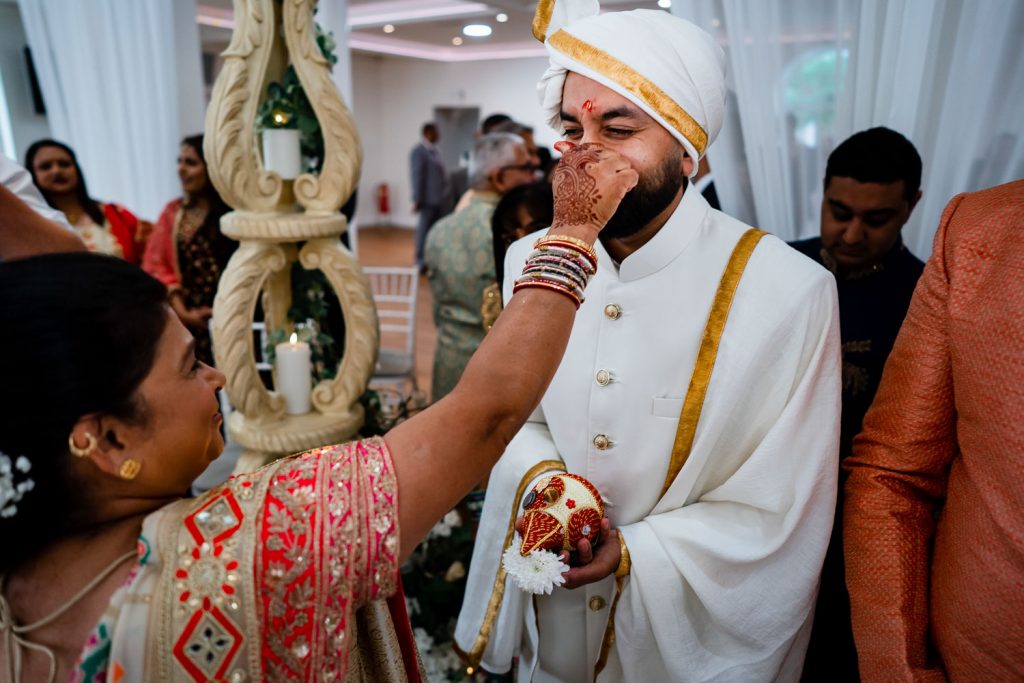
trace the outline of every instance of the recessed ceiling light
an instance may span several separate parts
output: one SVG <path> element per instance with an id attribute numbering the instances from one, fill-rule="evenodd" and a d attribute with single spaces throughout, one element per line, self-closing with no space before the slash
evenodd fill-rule
<path id="1" fill-rule="evenodd" d="M 508 21 L 508 15 L 504 13 L 500 13 L 495 16 L 496 21 L 500 23 L 504 23 Z"/>
<path id="2" fill-rule="evenodd" d="M 463 39 L 457 36 L 452 39 L 452 44 L 456 46 L 459 46 L 463 44 Z"/>
<path id="3" fill-rule="evenodd" d="M 484 24 L 468 24 L 462 29 L 463 35 L 474 37 L 485 37 L 491 35 L 492 31 L 491 26 Z"/>
<path id="4" fill-rule="evenodd" d="M 672 0 L 658 0 L 657 5 L 662 8 L 666 9 L 670 8 L 672 4 Z"/>
<path id="5" fill-rule="evenodd" d="M 387 24 L 383 26 L 383 32 L 388 34 L 392 33 L 396 30 L 395 29 L 394 25 L 390 24 Z"/>

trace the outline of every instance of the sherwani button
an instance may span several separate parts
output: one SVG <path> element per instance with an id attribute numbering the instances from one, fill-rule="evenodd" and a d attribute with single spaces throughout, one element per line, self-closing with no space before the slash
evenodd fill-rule
<path id="1" fill-rule="evenodd" d="M 607 436 L 603 434 L 598 434 L 594 437 L 593 442 L 595 446 L 598 450 L 605 450 L 610 446 L 611 442 Z"/>
<path id="2" fill-rule="evenodd" d="M 603 369 L 598 371 L 596 375 L 596 379 L 597 383 L 601 386 L 607 386 L 611 381 L 611 373 L 608 371 Z"/>
<path id="3" fill-rule="evenodd" d="M 621 307 L 617 304 L 607 304 L 604 309 L 604 313 L 606 317 L 612 320 L 618 319 L 621 315 L 622 311 Z"/>
<path id="4" fill-rule="evenodd" d="M 606 601 L 602 597 L 598 596 L 593 596 L 589 601 L 589 607 L 592 611 L 597 612 L 604 608 L 606 605 Z"/>

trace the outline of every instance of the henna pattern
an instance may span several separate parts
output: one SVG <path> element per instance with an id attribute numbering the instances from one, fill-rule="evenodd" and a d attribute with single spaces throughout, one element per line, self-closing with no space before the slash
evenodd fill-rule
<path id="1" fill-rule="evenodd" d="M 555 222 L 570 225 L 580 225 L 599 222 L 594 210 L 602 195 L 597 189 L 597 180 L 587 171 L 587 165 L 599 161 L 599 148 L 580 146 L 569 151 L 555 170 L 553 180 L 555 198 L 554 205 Z"/>

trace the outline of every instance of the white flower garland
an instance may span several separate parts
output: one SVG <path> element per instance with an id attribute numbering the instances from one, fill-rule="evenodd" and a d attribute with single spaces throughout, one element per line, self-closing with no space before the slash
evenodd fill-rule
<path id="1" fill-rule="evenodd" d="M 18 456 L 13 462 L 7 454 L 0 452 L 0 517 L 5 518 L 13 517 L 17 512 L 17 503 L 21 501 L 25 493 L 34 489 L 34 481 L 30 478 L 26 477 L 15 485 L 14 478 L 18 472 L 25 474 L 31 470 L 31 462 L 24 456 Z"/>
<path id="2" fill-rule="evenodd" d="M 557 554 L 547 550 L 533 550 L 525 557 L 520 554 L 522 539 L 516 534 L 511 544 L 504 552 L 502 558 L 502 565 L 522 591 L 533 594 L 550 594 L 555 586 L 564 584 L 565 580 L 563 573 L 569 570 L 569 566 L 564 563 Z"/>

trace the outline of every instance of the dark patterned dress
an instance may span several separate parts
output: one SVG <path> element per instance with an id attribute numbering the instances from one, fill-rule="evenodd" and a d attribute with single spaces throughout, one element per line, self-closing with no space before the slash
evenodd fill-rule
<path id="1" fill-rule="evenodd" d="M 189 308 L 212 307 L 219 279 L 238 243 L 223 235 L 219 228 L 219 216 L 208 214 L 200 226 L 192 231 L 184 220 L 185 212 L 180 210 L 177 221 L 179 228 L 175 232 L 178 263 L 185 305 Z M 214 364 L 210 334 L 208 329 L 204 332 L 193 331 L 196 341 L 196 357 L 209 365 Z"/>

